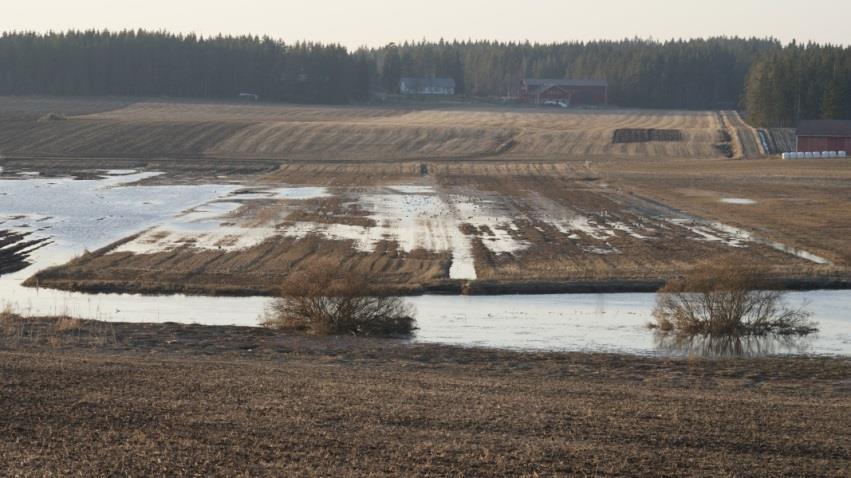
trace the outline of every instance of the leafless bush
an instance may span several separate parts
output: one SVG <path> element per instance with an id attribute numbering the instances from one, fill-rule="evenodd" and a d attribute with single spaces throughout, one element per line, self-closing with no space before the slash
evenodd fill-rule
<path id="1" fill-rule="evenodd" d="M 811 314 L 801 309 L 790 309 L 783 303 L 784 292 L 766 289 L 767 283 L 762 273 L 754 266 L 739 264 L 730 260 L 699 264 L 684 278 L 671 281 L 659 293 L 654 313 L 656 322 L 650 326 L 662 332 L 690 336 L 698 335 L 713 336 L 802 336 L 818 331 L 809 320 Z"/>
<path id="2" fill-rule="evenodd" d="M 341 271 L 333 267 L 318 267 L 314 270 L 293 273 L 282 285 L 279 298 L 272 305 L 271 315 L 265 322 L 265 326 L 291 331 L 317 335 L 345 335 L 381 337 L 408 336 L 416 329 L 412 310 L 401 298 L 377 293 L 372 287 L 370 277 L 349 271 Z"/>

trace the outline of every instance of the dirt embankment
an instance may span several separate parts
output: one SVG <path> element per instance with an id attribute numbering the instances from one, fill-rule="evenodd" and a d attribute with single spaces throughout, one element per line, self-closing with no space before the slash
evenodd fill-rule
<path id="1" fill-rule="evenodd" d="M 14 476 L 77 475 L 94 476 L 123 475 L 387 476 L 842 476 L 851 466 L 851 363 L 845 358 L 771 358 L 751 360 L 673 360 L 597 354 L 533 354 L 406 344 L 392 341 L 296 338 L 261 329 L 199 326 L 79 323 L 47 319 L 29 322 L 29 333 L 0 336 L 0 458 L 5 473 Z"/>

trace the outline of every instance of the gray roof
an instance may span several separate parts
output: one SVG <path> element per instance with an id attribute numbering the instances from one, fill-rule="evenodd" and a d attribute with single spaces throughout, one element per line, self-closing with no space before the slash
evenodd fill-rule
<path id="1" fill-rule="evenodd" d="M 585 87 L 594 86 L 603 87 L 608 86 L 607 80 L 582 80 L 560 79 L 524 79 L 523 81 L 526 86 L 562 86 Z"/>
<path id="2" fill-rule="evenodd" d="M 805 120 L 800 122 L 797 132 L 797 136 L 828 136 L 851 137 L 851 121 L 847 120 Z"/>
<path id="3" fill-rule="evenodd" d="M 428 87 L 447 88 L 455 88 L 456 84 L 454 78 L 419 78 L 403 77 L 400 82 L 409 88 L 416 89 Z"/>

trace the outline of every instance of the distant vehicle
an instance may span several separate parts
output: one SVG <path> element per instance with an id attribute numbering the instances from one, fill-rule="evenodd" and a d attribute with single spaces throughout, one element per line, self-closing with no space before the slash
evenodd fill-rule
<path id="1" fill-rule="evenodd" d="M 242 100 L 255 101 L 259 101 L 260 97 L 258 94 L 250 93 L 241 93 L 237 96 Z"/>
<path id="2" fill-rule="evenodd" d="M 570 105 L 566 102 L 561 100 L 547 100 L 543 102 L 544 107 L 545 106 L 550 106 L 555 107 L 568 108 L 569 106 Z"/>

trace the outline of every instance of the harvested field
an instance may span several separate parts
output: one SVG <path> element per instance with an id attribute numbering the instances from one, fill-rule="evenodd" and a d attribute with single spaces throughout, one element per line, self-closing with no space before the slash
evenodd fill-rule
<path id="1" fill-rule="evenodd" d="M 749 159 L 761 157 L 768 153 L 763 150 L 760 142 L 759 135 L 756 129 L 748 125 L 738 113 L 734 111 L 725 111 L 720 113 L 721 118 L 721 122 L 725 131 L 731 139 L 732 145 L 733 157 Z"/>
<path id="2" fill-rule="evenodd" d="M 68 119 L 60 122 L 18 121 L 6 122 L 0 128 L 0 148 L 8 154 L 19 156 L 40 157 L 68 156 L 75 157 L 111 157 L 134 158 L 167 157 L 202 157 L 204 153 L 223 139 L 229 137 L 246 126 L 238 124 L 193 122 L 189 123 L 167 122 L 120 122 Z"/>
<path id="3" fill-rule="evenodd" d="M 25 96 L 21 97 L 13 96 L 0 96 L 0 117 L 25 117 L 35 119 L 40 118 L 51 113 L 59 114 L 67 117 L 99 113 L 123 108 L 133 103 L 134 100 L 114 98 L 52 97 Z"/>
<path id="4" fill-rule="evenodd" d="M 758 233 L 763 237 L 823 256 L 837 266 L 851 267 L 851 168 L 847 161 L 817 160 L 793 164 L 777 159 L 755 161 L 679 162 L 647 162 L 638 169 L 624 163 L 612 168 L 606 178 L 613 184 L 629 192 L 656 200 L 669 206 Z M 723 201 L 724 197 L 746 199 L 754 203 L 742 205 Z"/>
<path id="5" fill-rule="evenodd" d="M 752 133 L 734 112 L 725 114 L 726 120 L 714 112 L 684 112 L 624 110 L 545 112 L 535 110 L 480 106 L 436 106 L 429 109 L 397 107 L 330 107 L 277 105 L 209 104 L 194 102 L 97 102 L 86 109 L 81 103 L 34 99 L 5 99 L 12 113 L 0 115 L 0 148 L 6 156 L 35 157 L 45 156 L 106 157 L 231 158 L 300 161 L 372 161 L 478 159 L 576 159 L 618 157 L 629 158 L 668 157 L 718 158 L 720 154 L 714 146 L 724 125 L 735 134 L 738 128 L 745 129 L 743 137 Z M 644 142 L 613 144 L 612 137 L 618 129 L 679 130 L 681 140 L 674 142 Z M 37 121 L 51 111 L 67 118 L 63 121 Z"/>
<path id="6" fill-rule="evenodd" d="M 851 464 L 849 361 L 829 358 L 771 358 L 752 360 L 672 360 L 596 354 L 528 354 L 350 339 L 305 339 L 253 328 L 76 323 L 59 326 L 55 319 L 29 320 L 23 325 L 8 317 L 0 339 L 0 432 L 0 457 L 8 475 L 141 475 L 364 476 L 562 476 L 842 476 Z M 28 333 L 13 334 L 22 326 Z"/>

